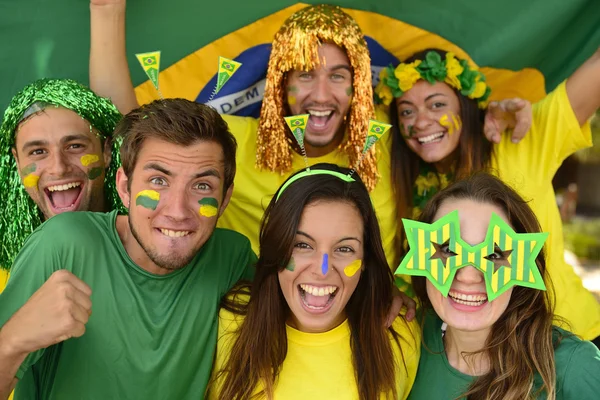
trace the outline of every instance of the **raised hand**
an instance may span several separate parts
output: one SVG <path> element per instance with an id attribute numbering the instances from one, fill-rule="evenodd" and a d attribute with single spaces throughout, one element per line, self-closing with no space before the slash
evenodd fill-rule
<path id="1" fill-rule="evenodd" d="M 508 129 L 512 129 L 512 134 L 511 139 L 513 143 L 517 143 L 526 135 L 530 128 L 532 123 L 532 112 L 531 103 L 526 100 L 516 98 L 499 101 L 494 101 L 489 104 L 485 118 L 484 133 L 488 140 L 494 143 L 500 143 L 502 133 Z"/>
<path id="2" fill-rule="evenodd" d="M 11 354 L 26 354 L 55 344 L 73 337 L 81 337 L 85 332 L 85 326 L 91 314 L 91 290 L 89 286 L 70 272 L 66 270 L 60 270 L 53 273 L 50 277 L 12 317 L 4 325 L 0 331 L 0 341 L 4 347 L 9 347 Z"/>

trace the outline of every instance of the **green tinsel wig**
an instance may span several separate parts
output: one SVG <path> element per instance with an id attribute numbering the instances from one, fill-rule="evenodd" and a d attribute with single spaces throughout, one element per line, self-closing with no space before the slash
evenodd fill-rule
<path id="1" fill-rule="evenodd" d="M 72 80 L 66 79 L 40 79 L 27 86 L 13 97 L 5 112 L 0 129 L 0 268 L 9 269 L 27 237 L 43 222 L 43 216 L 37 206 L 29 196 L 21 182 L 16 163 L 11 151 L 15 143 L 15 135 L 18 125 L 23 119 L 24 113 L 35 103 L 41 103 L 47 106 L 62 107 L 73 111 L 87 121 L 99 132 L 103 139 L 110 138 L 117 123 L 122 116 L 115 106 L 107 99 L 97 96 L 88 88 Z M 116 171 L 120 165 L 119 144 L 113 141 L 111 150 L 112 157 L 105 176 L 105 189 L 106 205 L 112 209 L 124 210 L 115 188 L 115 179 Z"/>

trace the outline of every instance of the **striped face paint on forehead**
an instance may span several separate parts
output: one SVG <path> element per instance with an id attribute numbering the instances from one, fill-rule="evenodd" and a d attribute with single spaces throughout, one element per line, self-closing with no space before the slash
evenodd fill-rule
<path id="1" fill-rule="evenodd" d="M 39 180 L 39 176 L 35 175 L 34 173 L 37 169 L 37 163 L 31 163 L 24 167 L 21 171 L 23 185 L 27 188 L 33 188 L 37 186 Z"/>
<path id="2" fill-rule="evenodd" d="M 498 214 L 492 213 L 485 240 L 481 243 L 472 246 L 460 237 L 460 221 L 458 211 L 453 211 L 431 224 L 402 219 L 410 249 L 395 273 L 426 277 L 443 295 L 447 296 L 458 269 L 471 265 L 483 273 L 489 302 L 516 285 L 541 290 L 546 290 L 543 279 L 535 261 L 548 235 L 547 233 L 516 233 Z"/>
<path id="3" fill-rule="evenodd" d="M 210 197 L 206 197 L 198 201 L 200 206 L 198 211 L 200 215 L 209 218 L 216 216 L 218 213 L 218 201 L 214 198 Z"/>
<path id="4" fill-rule="evenodd" d="M 460 116 L 453 114 L 455 113 L 449 113 L 451 115 L 445 114 L 438 120 L 439 124 L 444 127 L 448 130 L 448 134 L 451 135 L 460 131 L 462 127 L 462 122 Z"/>
<path id="5" fill-rule="evenodd" d="M 137 194 L 135 198 L 137 206 L 140 206 L 154 211 L 157 207 L 160 199 L 160 193 L 154 190 L 142 190 Z"/>

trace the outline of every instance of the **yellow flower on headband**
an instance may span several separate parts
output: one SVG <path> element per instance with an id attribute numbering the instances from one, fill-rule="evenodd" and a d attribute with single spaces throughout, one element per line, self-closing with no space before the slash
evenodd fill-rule
<path id="1" fill-rule="evenodd" d="M 445 79 L 445 82 L 456 89 L 461 90 L 462 88 L 460 81 L 457 77 L 463 73 L 464 69 L 459 62 L 455 57 L 454 53 L 448 52 L 446 55 L 446 63 L 447 75 Z"/>
<path id="2" fill-rule="evenodd" d="M 470 98 L 475 99 L 482 97 L 485 94 L 487 86 L 486 83 L 480 80 L 481 75 L 478 75 L 475 80 L 476 84 L 475 88 L 471 95 L 469 95 Z"/>
<path id="3" fill-rule="evenodd" d="M 421 79 L 421 75 L 417 68 L 421 62 L 421 60 L 417 60 L 412 63 L 408 64 L 401 63 L 396 69 L 394 73 L 396 78 L 399 80 L 399 87 L 402 92 L 405 92 L 411 89 L 416 82 Z"/>
<path id="4" fill-rule="evenodd" d="M 389 75 L 387 68 L 383 68 L 380 73 L 380 79 L 375 89 L 375 93 L 377 94 L 384 105 L 388 106 L 392 101 L 394 97 L 390 87 L 386 85 L 385 80 Z"/>
<path id="5" fill-rule="evenodd" d="M 428 172 L 427 176 L 419 175 L 415 181 L 415 186 L 417 187 L 418 195 L 421 196 L 428 190 L 433 187 L 436 187 L 438 183 L 438 179 L 436 175 L 432 172 Z"/>

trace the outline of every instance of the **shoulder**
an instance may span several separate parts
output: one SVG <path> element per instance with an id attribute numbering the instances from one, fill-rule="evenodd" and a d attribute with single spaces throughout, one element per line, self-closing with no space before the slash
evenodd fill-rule
<path id="1" fill-rule="evenodd" d="M 252 141 L 256 139 L 256 134 L 258 127 L 258 119 L 250 117 L 245 117 L 230 115 L 223 114 L 221 116 L 227 124 L 231 133 L 232 133 L 238 142 L 243 142 Z"/>
<path id="2" fill-rule="evenodd" d="M 566 366 L 569 364 L 576 364 L 590 362 L 595 362 L 598 368 L 600 368 L 600 351 L 594 344 L 589 341 L 583 340 L 571 333 L 555 326 L 553 332 L 553 337 L 556 341 L 560 336 L 560 340 L 555 349 L 555 357 L 557 368 L 560 366 Z"/>
<path id="3" fill-rule="evenodd" d="M 240 248 L 250 248 L 250 242 L 248 238 L 244 235 L 240 233 L 230 229 L 222 228 L 215 228 L 210 240 L 216 242 L 216 244 L 223 244 L 231 247 Z"/>
<path id="4" fill-rule="evenodd" d="M 580 389 L 587 392 L 591 390 L 600 391 L 600 351 L 593 343 L 580 339 L 571 333 L 555 327 L 553 337 L 562 336 L 561 340 L 555 349 L 555 362 L 556 368 L 557 384 L 561 386 L 565 393 L 577 393 Z"/>
<path id="5" fill-rule="evenodd" d="M 114 216 L 115 212 L 107 213 L 80 211 L 82 212 L 68 212 L 57 215 L 44 222 L 34 233 L 30 238 L 37 236 L 37 239 L 42 238 L 49 240 L 54 243 L 70 243 L 80 241 L 99 231 L 107 231 L 113 228 L 110 221 L 114 221 Z"/>

